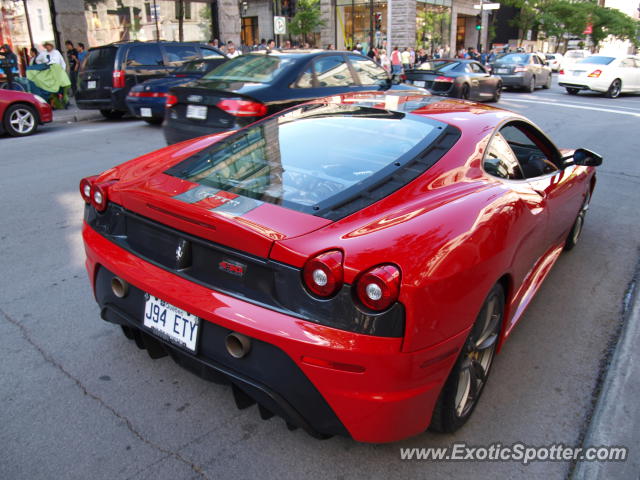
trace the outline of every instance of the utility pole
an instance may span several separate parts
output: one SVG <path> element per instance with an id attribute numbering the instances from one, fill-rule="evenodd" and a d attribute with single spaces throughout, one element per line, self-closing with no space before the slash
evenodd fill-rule
<path id="1" fill-rule="evenodd" d="M 31 48 L 35 48 L 33 38 L 32 31 L 30 23 L 29 10 L 28 12 L 27 0 L 23 0 L 23 4 L 28 32 Z"/>

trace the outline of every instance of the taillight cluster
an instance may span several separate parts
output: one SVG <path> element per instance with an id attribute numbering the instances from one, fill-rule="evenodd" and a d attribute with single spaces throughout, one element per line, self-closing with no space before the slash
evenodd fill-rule
<path id="1" fill-rule="evenodd" d="M 565 74 L 564 69 L 560 69 L 558 72 L 559 75 L 563 75 Z"/>
<path id="2" fill-rule="evenodd" d="M 362 305 L 373 311 L 384 311 L 397 301 L 400 289 L 400 270 L 393 264 L 382 264 L 369 269 L 361 273 L 356 279 L 354 286 L 354 294 Z M 315 256 L 307 261 L 303 269 L 303 280 L 306 287 L 313 295 L 322 298 L 327 298 L 336 294 L 343 287 L 343 253 L 338 250 L 331 250 Z"/>
<path id="3" fill-rule="evenodd" d="M 437 82 L 449 83 L 453 83 L 455 80 L 454 78 L 443 76 L 437 76 L 434 81 Z"/>
<path id="4" fill-rule="evenodd" d="M 241 117 L 246 117 L 263 116 L 267 114 L 267 109 L 265 105 L 259 102 L 249 100 L 233 99 L 224 99 L 216 104 L 217 107 L 226 112 L 234 116 Z"/>
<path id="5" fill-rule="evenodd" d="M 595 70 L 588 75 L 588 77 L 594 78 L 598 78 L 602 73 L 602 71 L 598 69 L 596 70 Z"/>
<path id="6" fill-rule="evenodd" d="M 166 108 L 170 108 L 177 104 L 178 103 L 178 99 L 175 95 L 169 94 L 167 94 L 166 97 L 166 101 L 165 106 Z"/>
<path id="7" fill-rule="evenodd" d="M 520 72 L 526 72 L 526 67 L 522 66 L 516 66 L 514 69 L 514 71 L 515 73 Z"/>
<path id="8" fill-rule="evenodd" d="M 114 70 L 112 73 L 112 84 L 113 88 L 124 88 L 125 86 L 125 71 L 123 70 Z"/>
<path id="9" fill-rule="evenodd" d="M 95 182 L 97 176 L 92 176 L 81 179 L 79 187 L 81 195 L 85 202 L 93 206 L 99 212 L 106 210 L 108 203 L 108 193 L 109 187 L 116 181 L 112 181 L 100 183 Z"/>

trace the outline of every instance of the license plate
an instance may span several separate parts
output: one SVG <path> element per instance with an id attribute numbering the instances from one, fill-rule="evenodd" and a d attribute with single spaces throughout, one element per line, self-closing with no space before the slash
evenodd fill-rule
<path id="1" fill-rule="evenodd" d="M 508 73 L 508 69 L 496 69 L 496 73 L 500 74 L 504 74 Z"/>
<path id="2" fill-rule="evenodd" d="M 144 108 L 140 108 L 140 113 L 141 117 L 152 117 L 152 112 L 151 108 L 146 108 L 142 107 Z"/>
<path id="3" fill-rule="evenodd" d="M 159 336 L 192 352 L 195 353 L 197 342 L 199 326 L 200 321 L 198 317 L 168 303 L 154 296 L 148 295 L 145 306 L 144 321 L 144 326 L 149 328 Z"/>
<path id="4" fill-rule="evenodd" d="M 425 81 L 424 81 L 417 80 L 413 82 L 414 85 L 418 87 L 424 87 L 425 85 Z"/>
<path id="5" fill-rule="evenodd" d="M 582 71 L 573 71 L 573 75 L 575 76 L 579 76 L 584 72 Z"/>
<path id="6" fill-rule="evenodd" d="M 205 120 L 207 116 L 207 106 L 192 105 L 188 105 L 187 108 L 186 117 L 189 118 L 201 120 Z"/>
<path id="7" fill-rule="evenodd" d="M 88 81 L 87 84 L 87 89 L 93 89 L 97 88 L 97 83 L 94 79 L 94 81 Z"/>

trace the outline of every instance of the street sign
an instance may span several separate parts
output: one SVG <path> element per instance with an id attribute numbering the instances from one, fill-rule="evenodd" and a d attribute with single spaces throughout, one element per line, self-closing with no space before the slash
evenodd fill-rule
<path id="1" fill-rule="evenodd" d="M 500 8 L 501 4 L 499 3 L 486 3 L 482 4 L 476 4 L 472 7 L 477 10 L 496 10 Z"/>
<path id="2" fill-rule="evenodd" d="M 274 16 L 274 34 L 279 35 L 284 35 L 287 33 L 286 28 L 286 17 L 282 16 Z"/>
<path id="3" fill-rule="evenodd" d="M 593 30 L 593 26 L 592 23 L 588 23 L 586 26 L 584 32 L 583 30 L 583 34 L 588 35 L 592 34 Z"/>

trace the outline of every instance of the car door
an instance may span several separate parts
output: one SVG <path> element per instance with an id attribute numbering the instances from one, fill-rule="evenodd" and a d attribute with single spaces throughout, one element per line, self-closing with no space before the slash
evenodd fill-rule
<path id="1" fill-rule="evenodd" d="M 158 43 L 150 43 L 148 44 L 134 44 L 129 47 L 124 64 L 126 75 L 126 81 L 129 88 L 134 85 L 153 78 L 159 78 L 167 75 L 168 70 L 164 63 L 163 55 Z"/>
<path id="2" fill-rule="evenodd" d="M 357 79 L 360 86 L 359 90 L 369 90 L 376 89 L 385 90 L 389 88 L 391 84 L 391 80 L 389 74 L 379 65 L 370 59 L 357 55 L 347 55 L 347 58 L 358 78 Z"/>
<path id="3" fill-rule="evenodd" d="M 533 74 L 535 75 L 536 82 L 536 86 L 544 85 L 547 80 L 547 73 L 544 68 L 544 64 L 538 56 L 534 54 L 530 55 L 530 63 L 532 67 Z"/>
<path id="4" fill-rule="evenodd" d="M 619 61 L 618 75 L 622 82 L 622 91 L 634 91 L 640 88 L 639 79 L 637 78 L 637 74 L 639 70 L 636 66 L 636 61 L 632 58 L 625 58 Z"/>
<path id="5" fill-rule="evenodd" d="M 554 245 L 561 241 L 569 228 L 573 223 L 582 202 L 582 191 L 575 184 L 577 180 L 575 172 L 575 166 L 563 167 L 561 156 L 555 147 L 542 132 L 526 122 L 512 122 L 501 128 L 500 132 L 508 143 L 518 160 L 523 175 L 529 185 L 544 201 L 544 207 L 548 212 L 548 222 L 546 230 L 546 241 L 548 246 Z"/>
<path id="6" fill-rule="evenodd" d="M 467 65 L 467 67 L 472 84 L 472 86 L 475 82 L 476 90 L 476 98 L 485 99 L 493 96 L 494 90 L 490 75 L 480 63 L 476 62 L 472 62 Z"/>

